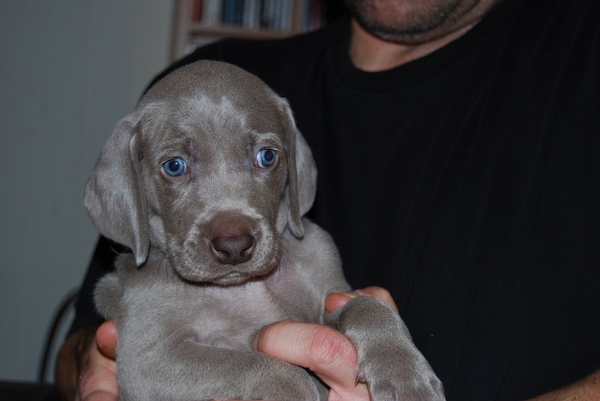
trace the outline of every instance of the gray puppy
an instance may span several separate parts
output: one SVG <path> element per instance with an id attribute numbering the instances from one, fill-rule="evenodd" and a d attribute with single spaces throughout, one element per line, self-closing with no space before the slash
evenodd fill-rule
<path id="1" fill-rule="evenodd" d="M 152 87 L 129 116 L 120 121 L 96 163 L 86 187 L 85 207 L 103 235 L 130 248 L 132 253 L 119 256 L 115 272 L 101 279 L 94 298 L 99 311 L 108 319 L 116 320 L 119 334 L 117 367 L 121 400 L 202 400 L 214 398 L 264 399 L 290 401 L 326 399 L 326 388 L 305 370 L 252 350 L 253 337 L 267 324 L 285 319 L 328 324 L 343 332 L 355 346 L 360 358 L 356 378 L 367 382 L 373 400 L 444 400 L 442 385 L 413 343 L 403 322 L 391 308 L 369 296 L 356 297 L 335 314 L 326 315 L 323 302 L 329 293 L 350 290 L 342 272 L 339 256 L 329 234 L 302 216 L 312 207 L 316 185 L 316 167 L 308 147 L 295 125 L 288 104 L 256 77 L 227 63 L 202 61 L 178 69 Z"/>

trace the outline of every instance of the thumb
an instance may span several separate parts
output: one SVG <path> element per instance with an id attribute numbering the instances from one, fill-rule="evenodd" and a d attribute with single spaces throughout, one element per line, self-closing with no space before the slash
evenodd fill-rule
<path id="1" fill-rule="evenodd" d="M 96 333 L 95 340 L 99 350 L 104 355 L 109 358 L 114 360 L 116 357 L 117 335 L 117 329 L 115 321 L 107 321 L 101 325 L 98 329 Z"/>

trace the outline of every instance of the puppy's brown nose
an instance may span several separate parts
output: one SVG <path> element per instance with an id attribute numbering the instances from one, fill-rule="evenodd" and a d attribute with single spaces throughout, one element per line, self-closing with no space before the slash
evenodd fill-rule
<path id="1" fill-rule="evenodd" d="M 236 265 L 248 261 L 252 256 L 254 241 L 254 237 L 249 234 L 240 234 L 242 235 L 230 236 L 221 236 L 217 237 L 212 240 L 213 252 L 218 262 L 223 264 Z"/>

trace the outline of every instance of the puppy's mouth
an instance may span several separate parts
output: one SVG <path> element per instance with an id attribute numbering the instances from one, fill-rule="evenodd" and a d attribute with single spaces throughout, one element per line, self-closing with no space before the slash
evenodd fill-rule
<path id="1" fill-rule="evenodd" d="M 233 265 L 221 264 L 214 261 L 208 262 L 193 262 L 179 259 L 174 255 L 170 255 L 171 263 L 178 276 L 189 283 L 203 284 L 225 286 L 240 285 L 250 281 L 263 280 L 272 274 L 278 269 L 280 258 L 279 252 L 275 252 L 271 257 L 266 260 L 251 260 L 245 263 Z"/>
<path id="2" fill-rule="evenodd" d="M 246 272 L 233 269 L 218 275 L 217 274 L 211 275 L 203 275 L 200 277 L 192 273 L 191 275 L 184 272 L 178 271 L 180 277 L 186 281 L 191 283 L 224 286 L 231 286 L 240 285 L 252 281 L 263 280 L 272 274 L 277 270 L 277 266 L 273 266 L 256 271 Z"/>
<path id="3" fill-rule="evenodd" d="M 244 273 L 237 271 L 231 271 L 231 272 L 211 280 L 214 284 L 222 286 L 228 286 L 242 284 L 248 281 L 253 278 L 257 276 L 246 274 L 248 273 Z"/>

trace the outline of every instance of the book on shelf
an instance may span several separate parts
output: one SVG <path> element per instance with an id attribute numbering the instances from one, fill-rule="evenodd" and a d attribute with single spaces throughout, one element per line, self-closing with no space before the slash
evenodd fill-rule
<path id="1" fill-rule="evenodd" d="M 323 17 L 321 0 L 193 0 L 191 7 L 191 17 L 192 21 L 206 27 L 224 26 L 235 27 L 250 30 L 260 30 L 290 32 L 301 32 L 319 28 L 323 23 Z M 302 2 L 301 6 L 296 8 L 296 1 Z M 295 16 L 295 9 L 302 14 Z M 297 21 L 296 26 L 293 21 Z"/>

